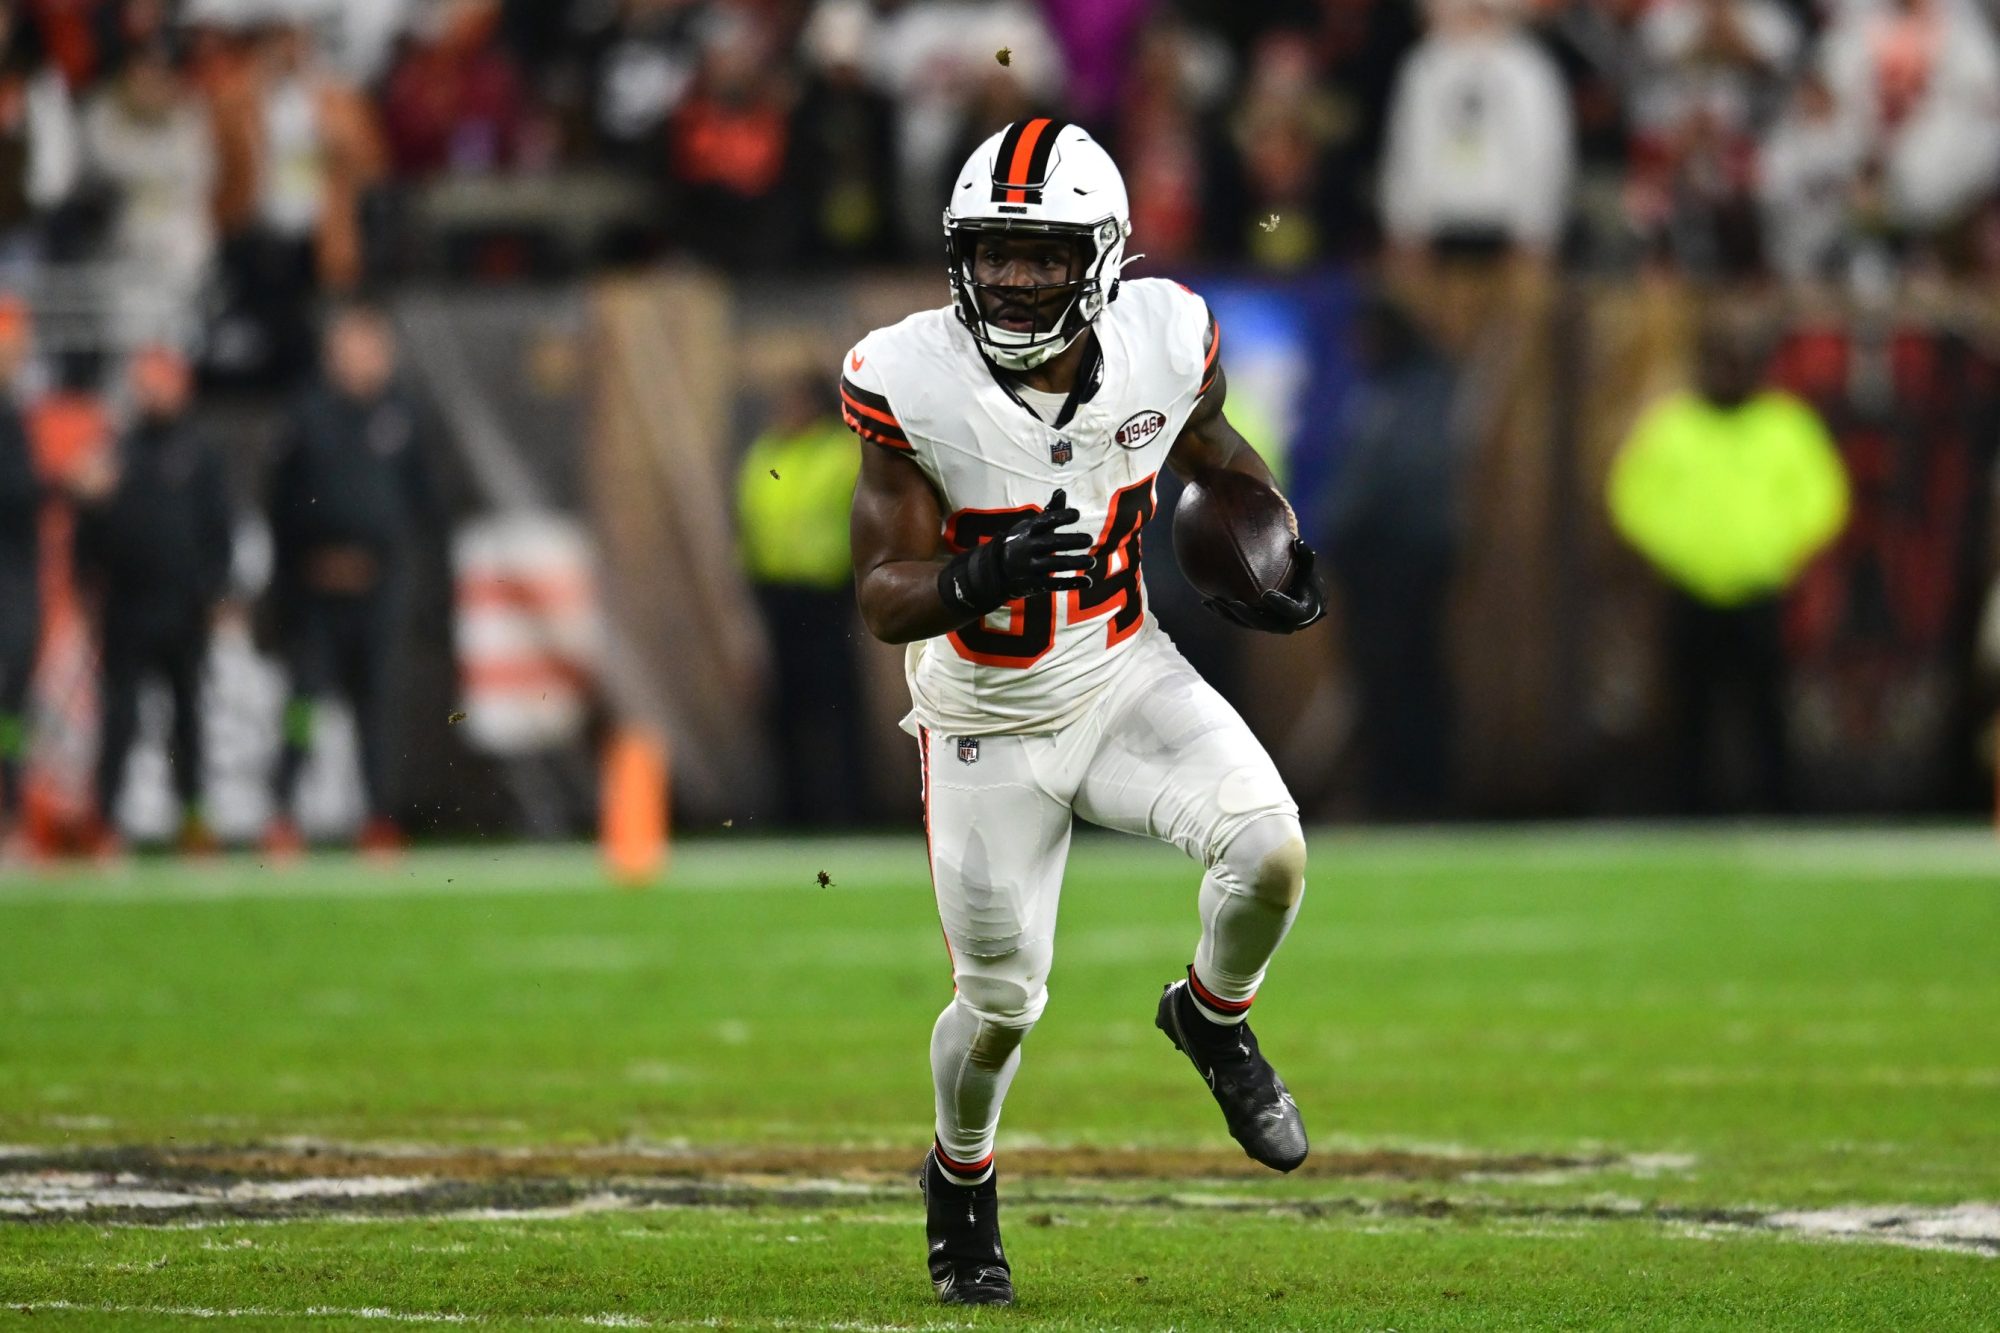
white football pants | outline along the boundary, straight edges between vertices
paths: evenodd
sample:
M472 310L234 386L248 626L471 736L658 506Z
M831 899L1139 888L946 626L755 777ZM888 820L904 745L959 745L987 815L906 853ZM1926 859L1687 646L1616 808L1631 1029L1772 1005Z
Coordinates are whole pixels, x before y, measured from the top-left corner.
M1101 826L1169 841L1206 866L1199 902L1202 929L1192 965L1206 1013L1220 1021L1240 1021L1295 913L1303 891L1305 851L1295 804L1263 747L1232 708L1161 635L1086 717L1053 734L962 737L920 731L927 834L938 911L951 955L956 993L933 1029L932 1054L940 1160L951 1174L974 1181L988 1173L1001 1105L1019 1061L1019 1045L1046 1006L1054 927L1074 815Z

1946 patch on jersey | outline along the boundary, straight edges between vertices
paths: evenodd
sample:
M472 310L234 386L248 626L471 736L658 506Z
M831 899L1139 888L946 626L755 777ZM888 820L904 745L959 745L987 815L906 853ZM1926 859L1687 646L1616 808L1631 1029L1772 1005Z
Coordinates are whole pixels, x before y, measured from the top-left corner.
M1126 448L1139 448L1155 437L1166 425L1166 415L1156 410L1145 410L1131 416L1119 427L1114 436L1116 443Z

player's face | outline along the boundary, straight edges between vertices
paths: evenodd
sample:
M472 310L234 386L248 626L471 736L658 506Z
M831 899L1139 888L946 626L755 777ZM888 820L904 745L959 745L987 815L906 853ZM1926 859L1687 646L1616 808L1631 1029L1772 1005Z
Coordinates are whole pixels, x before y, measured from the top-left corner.
M985 320L1016 333L1051 331L1068 309L1080 276L1080 255L1075 242L1066 238L995 233L977 236L973 242L972 277Z

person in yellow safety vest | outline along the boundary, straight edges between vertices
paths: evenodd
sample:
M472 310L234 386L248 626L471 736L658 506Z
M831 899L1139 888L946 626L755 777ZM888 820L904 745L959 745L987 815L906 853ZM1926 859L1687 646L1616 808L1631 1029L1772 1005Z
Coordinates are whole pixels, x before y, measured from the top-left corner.
M832 387L815 375L799 375L784 384L770 426L747 449L737 478L740 559L755 589L771 642L775 670L767 698L767 720L781 778L782 814L789 822L813 825L849 824L864 812L863 699L854 644L857 619L848 531L850 505L860 464L859 445L837 416Z
M1698 339L1696 388L1667 397L1644 412L1611 468L1608 499L1615 528L1671 586L1666 655L1669 690L1675 698L1675 780L1685 813L1713 813L1721 807L1713 771L1720 731L1734 706L1743 709L1751 733L1749 790L1737 805L1774 813L1790 807L1780 601L1812 558L1838 537L1848 519L1849 485L1841 457L1819 416L1803 400L1761 385L1765 362L1756 335L1743 325L1712 318L1704 322Z

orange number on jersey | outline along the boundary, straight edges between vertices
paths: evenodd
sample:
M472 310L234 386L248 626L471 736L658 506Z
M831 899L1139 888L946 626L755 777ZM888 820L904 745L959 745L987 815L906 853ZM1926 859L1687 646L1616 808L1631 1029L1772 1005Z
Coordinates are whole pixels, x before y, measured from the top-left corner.
M1068 593L1068 623L1073 625L1108 613L1111 617L1105 644L1112 647L1137 630L1144 619L1140 569L1142 529L1155 512L1153 476L1118 491L1113 498L1105 527L1093 551L1092 586Z
M1115 493L1103 532L1092 552L1092 587L1067 593L1067 623L1074 624L1109 614L1106 647L1113 646L1137 630L1144 619L1141 586L1141 531L1155 510L1152 476ZM1053 647L1056 625L1056 594L1014 599L1004 605L1010 621L1004 629L992 627L985 617L947 635L954 649L964 659L982 665L1025 668L1033 665ZM955 553L1003 534L1024 514L1038 512L1034 505L1001 510L959 510L945 521L945 541Z
M1045 655L1054 643L1055 623L1053 597L1045 595L1009 600L1004 607L1010 619L1007 629L995 629L984 616L946 636L961 657L981 665L1026 668ZM1023 515L1039 512L1035 505L998 510L959 510L947 518L944 532L946 543L955 552L961 552L1006 533Z

